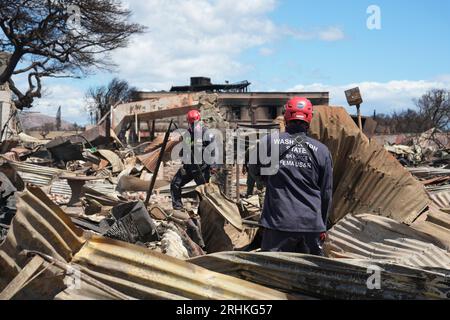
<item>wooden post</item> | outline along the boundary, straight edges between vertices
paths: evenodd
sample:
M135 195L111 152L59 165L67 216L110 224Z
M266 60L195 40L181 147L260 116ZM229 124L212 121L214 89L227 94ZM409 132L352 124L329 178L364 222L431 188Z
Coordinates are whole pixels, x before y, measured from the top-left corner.
M140 142L139 124L138 118L138 114L136 112L135 115L135 131L137 138L137 142Z
M150 135L152 142L155 138L155 130L156 122L154 119L152 122L151 134Z
M363 131L362 122L360 107L359 103L356 107L357 107L357 113L358 121L358 125L361 131Z
M236 159L236 202L239 202L240 200L240 167L238 162L237 160L239 159Z
M156 166L155 170L153 174L152 178L145 202L145 206L148 206L150 198L152 194L156 181L159 170L164 154L170 135L172 124L173 124L173 120L171 120L171 121L165 135L163 143L161 147L160 152Z
M240 167L238 162L239 158L238 154L237 154L239 151L236 145L236 167L236 202L239 202L240 200ZM237 122L236 123L236 133L238 133L239 126ZM238 140L239 138L237 134L236 135L236 142L238 145Z
M13 298L23 287L32 277L45 262L41 257L35 255L25 266L17 275L6 287L0 294L0 300L9 300Z
M257 106L255 106L251 105L251 121L252 125L256 125L257 124L257 120L256 116Z

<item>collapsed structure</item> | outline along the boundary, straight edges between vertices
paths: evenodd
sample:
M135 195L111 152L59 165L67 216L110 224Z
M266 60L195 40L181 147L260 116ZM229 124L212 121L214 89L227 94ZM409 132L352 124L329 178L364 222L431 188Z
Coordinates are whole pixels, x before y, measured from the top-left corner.
M4 239L0 246L0 299L301 299L324 298L367 299L450 299L450 225L448 216L450 200L448 188L437 195L427 187L382 146L366 137L342 107L316 106L310 134L328 146L334 161L334 198L331 219L332 226L326 245L327 258L296 254L262 253L255 250L260 212L258 199L241 200L232 190L239 194L240 178L235 169L226 166L213 183L198 187L189 184L182 190L189 203L187 214L174 213L170 207L168 182L181 164L166 157L179 141L173 134L163 151L161 137L156 134L168 119L178 119L189 109L198 108L209 127L223 129L232 127L232 120L220 110L227 96L199 93L168 95L118 106L111 111L111 128L105 121L79 136L43 141L21 135L18 141L3 141L1 175L4 204L2 214L15 216L10 223L0 225ZM143 203L161 157L163 161L148 206ZM372 269L380 272L380 286L372 286L367 283ZM147 123L148 136L156 136L152 142L142 143L141 123ZM441 177L442 173L427 171L427 179ZM137 143L135 147L123 144L134 135ZM17 203L8 203L7 194L16 194ZM259 124L254 115L249 122ZM417 176L424 172L412 172Z

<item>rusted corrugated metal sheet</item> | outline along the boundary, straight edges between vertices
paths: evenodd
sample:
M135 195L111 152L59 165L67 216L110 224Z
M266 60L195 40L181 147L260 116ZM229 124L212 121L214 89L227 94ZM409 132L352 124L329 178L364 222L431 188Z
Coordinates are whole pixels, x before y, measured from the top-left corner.
M325 249L329 257L382 260L415 267L430 267L448 269L450 270L450 255L446 250L440 249L444 246L429 236L388 218L371 215L362 215L352 216L348 215L330 230L328 239L325 244Z
M119 156L117 154L110 150L109 150L102 149L98 150L98 153L107 160L108 160L112 167L112 173L118 173L122 172L125 168L123 163Z
M344 259L335 259L306 255L286 253L260 253L224 252L190 259L191 262L211 270L231 275L293 294L304 295L327 299L450 299L450 272L446 270L426 270L370 260ZM380 290L369 289L368 283L374 284L370 278L376 269L380 270Z
M146 154L136 156L139 160L150 172L154 172L157 164L161 149L159 149ZM181 142L180 141L174 140L169 140L166 147L163 160L166 161L170 159L170 156L172 151L175 147L177 145Z
M431 220L421 221L415 222L411 227L415 229L428 235L437 241L439 241L444 246L446 250L450 251L450 229L445 226L441 225L438 219L434 218L436 219L429 221Z
M53 180L65 171L55 168L47 167L23 162L9 161L9 162L17 171L24 181L26 183L30 183L39 186L48 186Z
M218 185L213 184L206 184L198 187L196 190L201 196L203 201L207 202L209 206L236 228L239 230L243 230L242 219L238 207L235 202L225 197L221 192Z
M60 169L40 166L38 165L21 162L10 161L10 163L16 170L25 183L41 187L50 187L49 192L54 194L65 195L71 195L71 189L66 180L64 179L60 180L58 177L64 174L71 174L68 172ZM116 191L116 185L103 181L87 181L85 186L107 196L117 197L119 195Z
M448 169L437 168L431 167L415 167L413 168L408 168L408 171L412 173L413 175L418 177L421 178L432 178L438 176L446 176L450 175L450 170Z
M315 109L315 116L310 130L313 137L323 142L329 148L334 160L334 185L333 208L331 219L334 224L349 213L372 213L381 215L409 224L413 222L426 207L430 201L423 186L391 155L381 146L374 141L370 142L368 138L363 135L344 108L336 107L320 106Z
M26 251L38 252L48 256L62 264L68 264L101 283L133 298L150 299L156 298L169 299L177 298L216 299L287 299L286 295L278 291L232 277L210 271L187 262L138 246L97 236L87 239L58 206L54 205L38 187L32 187L19 195L17 206L18 210L6 239L0 247L0 293L28 262ZM20 293L20 297L39 299L52 297L64 289L62 281L63 275L56 265L46 273L36 279ZM80 297L91 295L83 292L83 286L79 291L68 294ZM60 274L57 286L55 274Z
M438 208L450 208L450 191L444 191L442 192L430 192L430 198L433 202Z
M98 237L91 238L74 258L72 263L83 266L86 273L104 283L132 297L143 299L159 298L168 299L176 298L201 299L278 299L287 298L283 294L242 280L210 271L192 264L148 249L117 241Z
M38 188L31 187L29 191L22 192L17 198L17 212L6 239L0 246L0 290L1 292L26 264L28 259L23 251L28 250L41 252L67 262L71 260L74 255L81 247L85 241L82 237L82 231L74 226L69 217L57 206ZM50 269L52 281L45 280L38 284L34 282L22 292L21 298L42 299L50 297L63 288L62 278L55 277L59 270Z
M200 217L202 236L205 243L205 250L210 253L224 251L239 250L249 245L252 241L255 234L249 230L244 228L240 212L236 203L226 198L220 191L218 186L213 184L208 184L197 187L196 191L201 195L201 201L198 209L198 213Z

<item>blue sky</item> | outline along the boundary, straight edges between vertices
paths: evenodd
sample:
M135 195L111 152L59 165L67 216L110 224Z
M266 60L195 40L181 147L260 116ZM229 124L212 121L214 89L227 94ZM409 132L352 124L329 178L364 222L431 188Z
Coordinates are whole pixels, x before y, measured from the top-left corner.
M450 2L442 0L376 0L372 1L358 0L319 0L315 1L291 0L249 0L245 1L225 0L125 0L126 4L135 12L133 19L149 27L148 33L133 39L129 48L114 53L113 58L118 66L114 72L101 74L80 80L47 80L47 93L35 109L51 115L56 114L58 105L63 105L63 115L67 120L82 123L87 122L86 103L84 93L89 86L106 84L114 76L122 77L142 90L168 90L172 84L180 85L188 83L190 76L210 76L214 82L250 80L253 91L309 91L313 90L330 91L333 105L345 105L344 90L355 85L360 85L365 101L363 112L371 115L374 109L381 113L413 107L412 99L416 98L432 87L450 88ZM381 11L381 30L369 30L365 24L369 16L366 11L370 5L377 5Z

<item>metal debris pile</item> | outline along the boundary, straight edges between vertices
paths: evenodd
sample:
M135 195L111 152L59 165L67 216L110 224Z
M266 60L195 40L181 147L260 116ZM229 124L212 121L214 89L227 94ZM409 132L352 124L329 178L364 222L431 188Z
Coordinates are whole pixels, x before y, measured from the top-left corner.
M310 133L329 147L334 159L334 200L329 236L325 245L327 257L259 252L260 231L258 223L261 212L258 196L248 199L233 199L225 195L221 177L214 178L210 184L199 186L189 184L183 188L185 211L172 211L169 183L182 163L169 159L170 152L180 141L179 136L172 134L163 149L163 136L157 136L152 141L131 146L124 145L114 132L102 124L78 136L59 138L49 141L38 140L22 134L15 140L2 142L0 166L0 299L266 299L446 299L450 299L450 187L450 172L448 168L407 169L381 146L363 135L343 108L333 107L318 107ZM214 96L204 95L198 101L209 126L228 127L216 109ZM180 114L187 107L171 108L162 116L159 110L145 115L149 120L156 115L162 119ZM380 273L380 287L367 285L371 269ZM409 155L409 149L397 148Z

